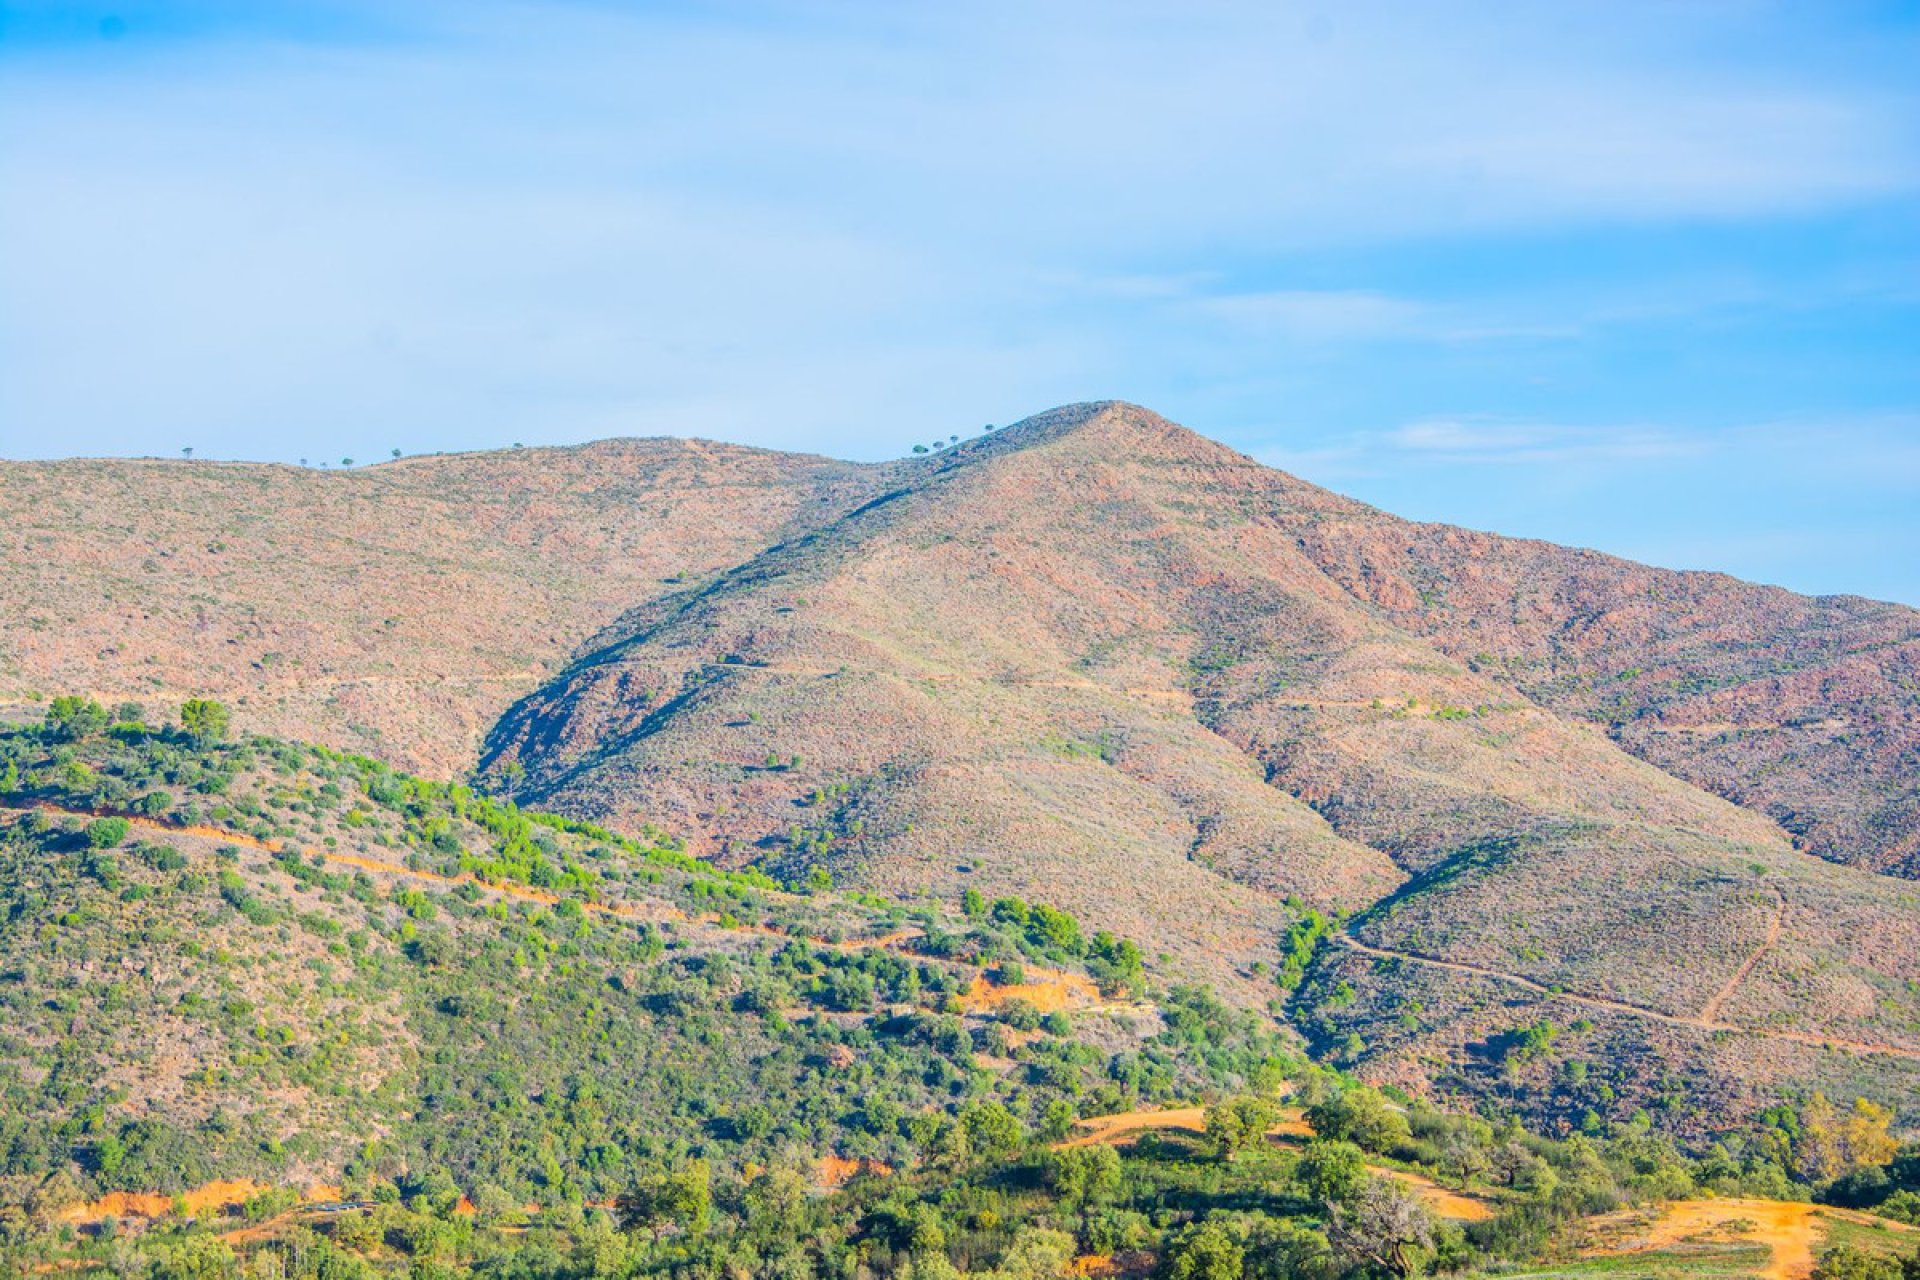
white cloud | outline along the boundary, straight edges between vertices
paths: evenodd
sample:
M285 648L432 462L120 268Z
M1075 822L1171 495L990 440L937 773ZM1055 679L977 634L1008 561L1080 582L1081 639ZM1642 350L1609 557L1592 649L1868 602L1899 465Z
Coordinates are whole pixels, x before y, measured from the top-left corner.
M1381 444L1403 452L1449 460L1509 464L1556 463L1580 460L1607 461L1667 458L1698 453L1704 448L1699 440L1675 432L1644 426L1583 426L1507 422L1477 418L1441 418L1408 423L1381 436Z

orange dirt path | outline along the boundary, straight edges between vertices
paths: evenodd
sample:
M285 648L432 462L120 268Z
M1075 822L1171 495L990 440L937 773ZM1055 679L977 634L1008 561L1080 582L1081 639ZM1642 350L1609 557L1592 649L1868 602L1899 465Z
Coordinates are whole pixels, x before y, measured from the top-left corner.
M1739 1198L1674 1202L1666 1206L1649 1224L1645 1214L1631 1211L1602 1218L1595 1228L1619 1233L1613 1241L1584 1251L1588 1257L1649 1252L1703 1237L1766 1245L1771 1255L1767 1264L1759 1273L1765 1280L1806 1280L1812 1273L1816 1251L1826 1236L1826 1222L1836 1220L1881 1225L1893 1230L1913 1232L1916 1228L1870 1215L1808 1203Z
M1747 958L1733 975L1701 1009L1699 1016L1703 1021L1711 1022L1717 1020L1722 1008L1770 950L1776 945L1782 932L1787 909L1785 897L1777 890L1773 890L1776 908L1765 939Z
M866 1173L882 1176L890 1175L895 1170L883 1161L864 1157L855 1159L830 1154L819 1158L816 1169L816 1183L823 1188L837 1188L845 1184L858 1174Z
M1197 1106L1153 1110L1142 1110L1081 1120L1076 1127L1082 1131L1055 1146L1057 1150L1101 1144L1112 1145L1129 1145L1146 1131L1169 1129L1200 1133L1205 1128L1205 1108ZM1285 1108L1277 1122L1267 1131L1270 1138L1283 1139L1311 1138L1314 1132L1296 1108Z
M189 1218L220 1213L240 1206L253 1197L271 1189L269 1185L245 1180L217 1180L176 1195L133 1192L112 1192L96 1200L72 1205L59 1212L59 1221L76 1225L94 1224L110 1217L118 1219L154 1219L171 1215L178 1204ZM309 1203L321 1203L340 1199L339 1187L317 1183L305 1191L304 1200Z
M1445 1188L1424 1175L1380 1166L1368 1166L1374 1173L1390 1178L1412 1188L1429 1209L1441 1217L1459 1221L1482 1221L1493 1217L1493 1210L1485 1200Z
M1100 1003L1100 993L1096 984L1084 975L1027 967L1025 981L1019 984L995 985L983 974L976 974L962 998L963 1007L970 1012L992 1011L1017 998L1031 1002L1042 1014Z

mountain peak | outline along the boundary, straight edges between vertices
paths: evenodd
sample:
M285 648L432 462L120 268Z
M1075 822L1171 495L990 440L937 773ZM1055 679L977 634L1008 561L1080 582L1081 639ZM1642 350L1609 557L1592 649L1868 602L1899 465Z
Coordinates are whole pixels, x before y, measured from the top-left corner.
M1257 467L1255 460L1138 404L1116 399L1065 404L1024 418L995 433L962 444L941 456L957 463L1033 450L1065 450L1068 454L1089 457L1150 459L1168 462Z
M1084 434L1095 434L1136 438L1147 436L1204 438L1141 405L1119 400L1102 400L1063 405L1023 419L1006 428L1006 433L1026 443Z

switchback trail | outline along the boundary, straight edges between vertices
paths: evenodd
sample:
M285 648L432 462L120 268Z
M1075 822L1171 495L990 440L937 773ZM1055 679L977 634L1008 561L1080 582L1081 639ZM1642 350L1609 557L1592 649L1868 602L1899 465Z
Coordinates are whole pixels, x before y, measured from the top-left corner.
M1523 976L1467 962L1446 960L1420 954L1372 946L1344 933L1337 933L1336 941L1352 950L1374 958L1414 963L1470 976L1508 983L1548 997L1679 1027L1712 1032L1728 1032L1809 1045L1818 1048L1920 1061L1920 1049L1804 1032L1759 1028L1725 1022L1704 1013L1692 1015L1672 1014L1605 997L1552 988ZM1766 947L1752 955L1734 983L1709 1005L1715 1009L1734 985L1750 971Z

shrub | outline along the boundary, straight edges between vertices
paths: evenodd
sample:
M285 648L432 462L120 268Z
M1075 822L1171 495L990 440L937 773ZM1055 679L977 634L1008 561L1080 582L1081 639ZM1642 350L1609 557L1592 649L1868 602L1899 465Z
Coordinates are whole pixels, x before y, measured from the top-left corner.
M107 849L117 847L126 840L131 830L131 825L127 819L115 816L96 819L87 824L84 833L88 846L94 849Z
M108 723L107 712L99 703L91 699L69 695L55 698L49 706L45 719L46 730L59 741L79 741L103 731Z
M197 746L203 748L226 739L229 726L229 711L222 703L208 699L191 699L183 704L180 711L181 726Z

